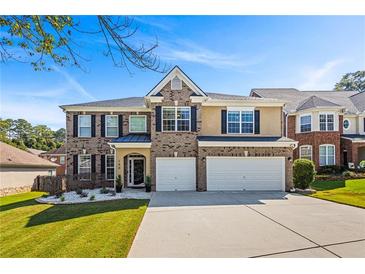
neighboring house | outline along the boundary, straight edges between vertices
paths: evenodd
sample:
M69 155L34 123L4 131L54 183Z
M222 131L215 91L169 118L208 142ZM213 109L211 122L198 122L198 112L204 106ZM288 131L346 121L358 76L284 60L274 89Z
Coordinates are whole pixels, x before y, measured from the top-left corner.
M39 175L54 175L58 165L50 162L28 152L19 149L4 143L0 141L0 194L1 196L22 191L29 191L34 183L34 179Z
M38 156L42 153L45 153L46 151L35 149L31 148L27 148L27 151L30 152L30 153L35 155Z
M365 160L365 92L362 93L349 91L300 91L296 89L252 89L250 96L257 98L275 98L279 100L283 100L287 102L284 108L285 136L299 142L298 149L294 151L294 158L307 158L313 160L317 167L328 165L347 166L349 162L357 166L361 160Z
M82 174L86 185L91 173L101 174L112 185L116 175L120 175L126 187L143 187L147 176L151 176L153 191L193 190L203 191L210 190L289 190L292 186L292 172L293 152L298 142L284 137L283 114L284 100L260 98L203 92L179 67L174 67L145 97L136 97L60 106L66 114L66 122L67 138L66 142L67 164L67 174Z
M42 158L50 161L59 165L56 170L56 175L65 175L66 173L66 150L65 145L60 146L62 147L56 148L47 152L44 152L39 155Z

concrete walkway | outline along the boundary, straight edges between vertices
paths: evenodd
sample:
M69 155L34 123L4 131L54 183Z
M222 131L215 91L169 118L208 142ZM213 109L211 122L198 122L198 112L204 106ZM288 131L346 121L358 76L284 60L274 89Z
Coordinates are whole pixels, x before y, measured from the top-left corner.
M159 192L153 194L151 201L137 234L128 257L315 257L365 257L365 210L358 208L298 195L279 192Z

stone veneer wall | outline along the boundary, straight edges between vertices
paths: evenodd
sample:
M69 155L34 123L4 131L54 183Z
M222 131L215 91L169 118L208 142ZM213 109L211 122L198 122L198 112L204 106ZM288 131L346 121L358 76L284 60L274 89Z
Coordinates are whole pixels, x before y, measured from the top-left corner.
M112 138L101 137L101 115L110 115L110 112L67 112L66 117L66 147L67 157L66 161L67 165L67 174L73 174L73 155L82 153L82 149L85 148L88 154L96 154L96 172L99 173L101 172L101 165L100 163L102 154L110 154L110 147L107 143L111 141ZM91 115L96 115L96 137L87 138L73 137L73 115L75 114L80 115L84 114ZM147 133L151 133L150 122L150 112L113 112L112 115L116 115L123 114L123 136L128 135L129 133L129 116L137 114L147 115Z
M293 158L293 152L292 148L284 147L283 148L271 147L254 148L252 147L200 147L199 149L197 163L198 161L198 178L197 191L207 191L206 164L206 156L226 156L241 157L245 157L244 152L248 150L248 157L265 157L284 156L285 158L286 191L288 191L293 185L293 174L292 170Z
M192 104L190 98L193 92L183 81L181 90L171 92L171 83L169 82L164 86L160 92L163 97L163 103L154 103L151 105L152 109L151 116L151 140L152 144L151 149L151 163L152 185L152 190L156 190L156 157L174 157L174 152L177 152L177 157L198 157L198 152L197 137L201 128L201 104ZM155 113L155 106L196 106L197 110L197 132L156 132ZM174 104L176 100L177 105Z

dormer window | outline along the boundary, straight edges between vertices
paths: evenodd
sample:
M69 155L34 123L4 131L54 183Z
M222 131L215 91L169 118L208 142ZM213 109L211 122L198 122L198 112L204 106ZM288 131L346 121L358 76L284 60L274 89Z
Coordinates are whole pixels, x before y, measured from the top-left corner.
M182 88L182 80L177 76L175 76L171 81L171 90L181 90Z

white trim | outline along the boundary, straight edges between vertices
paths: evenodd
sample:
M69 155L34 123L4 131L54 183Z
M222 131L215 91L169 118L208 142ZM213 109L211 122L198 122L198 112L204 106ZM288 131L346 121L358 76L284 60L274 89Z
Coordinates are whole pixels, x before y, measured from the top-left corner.
M67 112L68 111L73 111L82 112L80 111L89 112L151 112L151 109L147 108L146 106L142 107L105 107L87 106L60 106L60 108Z
M116 148L151 148L151 142L147 143L109 143L107 144L112 145Z
M331 144L322 144L321 145L320 144L318 149L319 161L319 165L321 166L325 166L329 165L328 162L328 147L331 146L332 146L334 150L333 149L334 153L334 161L333 165L336 165L336 150L335 145ZM325 165L321 165L320 162L321 155L320 152L320 148L322 147L326 147L326 163Z
M155 96L151 97L148 97L148 101L149 99L151 103L162 103L163 99L163 96Z
M351 125L351 121L347 118L344 118L343 121L343 130L346 131L350 130ZM345 125L345 121L348 121L349 125L348 128L345 128L344 123Z
M297 148L298 143L297 141L289 142L237 142L217 141L198 141L198 146L201 147L290 147L294 149Z
M201 103L205 101L206 101L206 97L200 96L190 96L190 99L192 103Z
M203 97L207 97L207 95L195 84L190 80L187 76L179 67L175 66L155 87L145 96L149 98L154 95L161 91L162 88L170 81L176 76L177 76L189 86L194 92L203 96Z
M353 141L351 142L353 143L365 143L365 140L353 140L353 139L342 135L341 138L349 140Z
M255 99L235 100L230 100L216 99L208 98L207 100L202 102L202 106L216 106L231 107L229 106L236 107L240 106L245 107L260 106L265 107L263 106L274 107L282 107L286 104L285 103L284 101L280 101L273 99L274 100L266 99Z
M138 114L134 115L129 115L129 132L132 133L146 133L147 131L147 115L137 115ZM145 119L145 130L143 131L132 131L131 128L131 118L134 117L140 117L143 116Z
M307 147L308 148L310 147L311 154L310 155L310 159L312 162L313 158L313 146L311 145L303 145L299 146L299 158L302 158L302 155L301 148ZM304 159L306 159L305 157Z
M255 107L245 108L234 107L234 108L229 107L227 108L226 119L226 131L228 135L238 135L236 134L243 135L254 135L255 133ZM228 129L229 122L228 119L229 112L239 112L239 133L230 133ZM252 132L242 132L242 112L252 112L253 119L252 124L253 125Z
M191 132L191 106L162 106L161 109L161 132ZM178 122L177 115L177 110L182 108L189 109L189 130L182 131L178 131L177 128L177 120ZM164 130L163 123L164 119L163 118L163 112L165 108L170 108L170 109L174 108L175 110L175 130ZM186 120L188 119L179 119L181 121Z
M105 137L109 137L114 138L119 136L119 122L118 115L113 115L109 114L111 115L105 115ZM117 134L115 135L108 135L108 131L107 128L108 130L107 121L108 117L116 117L117 119Z
M81 114L83 115L78 115L78 136L76 137L81 138L91 138L92 132L92 123L91 114ZM84 116L88 116L90 119L90 135L88 136L79 136L81 135L80 132L81 125L80 120L81 116L82 117ZM87 127L82 127L85 128Z
M114 181L115 177L115 155L113 154L106 154L105 157L105 179L108 181ZM113 166L114 178L112 179L108 179L107 176L107 168L108 170L107 164L107 160L108 156L112 156L114 160ZM111 168L110 166L109 169Z
M141 187L143 187L145 186L146 168L146 161L145 156L141 155L132 154L127 156L127 186L130 187L136 186ZM137 185L134 184L134 181L132 184L130 181L129 175L130 169L130 161L131 159L136 160L143 160L143 166L144 172L143 170L144 176L143 180L144 182L144 183ZM132 167L134 172L134 163L133 161ZM134 174L132 176L134 180Z
M313 130L313 118L312 113L306 113L304 114L305 113L299 115L299 132L297 133L301 133L312 132ZM302 127L301 118L305 116L310 116L310 118L311 122L310 120L311 130L309 131L301 131L301 125ZM303 125L307 125L309 124L305 124Z

